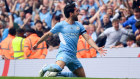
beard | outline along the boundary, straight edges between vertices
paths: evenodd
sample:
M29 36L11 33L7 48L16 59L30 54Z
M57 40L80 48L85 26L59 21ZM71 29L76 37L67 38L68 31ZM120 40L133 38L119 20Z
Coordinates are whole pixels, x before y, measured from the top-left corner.
M77 15L74 15L72 18L73 21L78 21L78 19Z

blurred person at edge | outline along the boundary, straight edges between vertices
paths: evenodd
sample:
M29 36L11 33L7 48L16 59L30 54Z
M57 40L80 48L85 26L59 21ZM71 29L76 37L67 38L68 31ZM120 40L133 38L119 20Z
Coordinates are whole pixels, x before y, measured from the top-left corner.
M12 41L15 37L16 33L16 29L14 28L10 28L9 31L8 36L2 41L0 45L1 47L0 46L1 50L2 58L5 59L14 59L14 54L12 46Z
M24 36L24 30L19 28L19 29L16 30L16 36L13 40L12 42L12 46L14 53L14 59L24 59L24 39L25 41Z
M137 21L135 25L138 30L135 32L136 40L139 41L140 41L140 21L138 21L138 23Z
M38 45L37 50L35 51L32 50L32 46L34 46L34 44L41 38L39 37L38 37L35 30L33 29L27 29L25 30L27 37L25 38L24 45L24 58L27 59L45 59L46 55L47 55L47 51L46 42L42 42L42 43Z

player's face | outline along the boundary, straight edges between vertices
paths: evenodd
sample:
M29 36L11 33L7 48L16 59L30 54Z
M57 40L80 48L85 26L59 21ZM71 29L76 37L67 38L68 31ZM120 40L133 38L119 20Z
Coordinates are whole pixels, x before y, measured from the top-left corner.
M74 21L78 21L78 17L77 17L79 14L79 9L78 8L74 8L74 12L72 18Z

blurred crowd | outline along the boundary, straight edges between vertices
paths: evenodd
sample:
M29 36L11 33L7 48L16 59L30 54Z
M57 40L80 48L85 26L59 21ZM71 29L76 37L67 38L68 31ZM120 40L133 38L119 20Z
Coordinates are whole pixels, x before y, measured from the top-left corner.
M48 52L53 50L58 49L60 41L58 35L60 34L56 34L52 36L47 38L45 42L41 43L38 47L37 50L32 50L32 46L38 41L41 36L55 26L55 24L66 19L64 15L63 10L65 6L66 5L70 3L75 3L76 7L80 9L79 10L78 21L82 23L85 28L90 36L96 43L100 47L104 46L106 48L120 48L124 47L129 48L136 47L140 47L140 0L0 0L0 54L2 57L2 59L44 59L46 56ZM79 39L77 49L77 57L80 58L91 58L96 57L96 50L86 43L84 39L80 36Z

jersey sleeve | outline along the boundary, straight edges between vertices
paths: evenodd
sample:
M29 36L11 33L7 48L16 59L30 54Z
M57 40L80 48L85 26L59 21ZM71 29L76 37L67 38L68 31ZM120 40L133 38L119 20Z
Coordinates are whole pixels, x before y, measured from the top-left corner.
M81 23L77 22L80 28L80 35L84 34L85 32L86 34L86 31L84 27Z
M58 23L49 31L54 34L60 32L62 25L61 23Z

